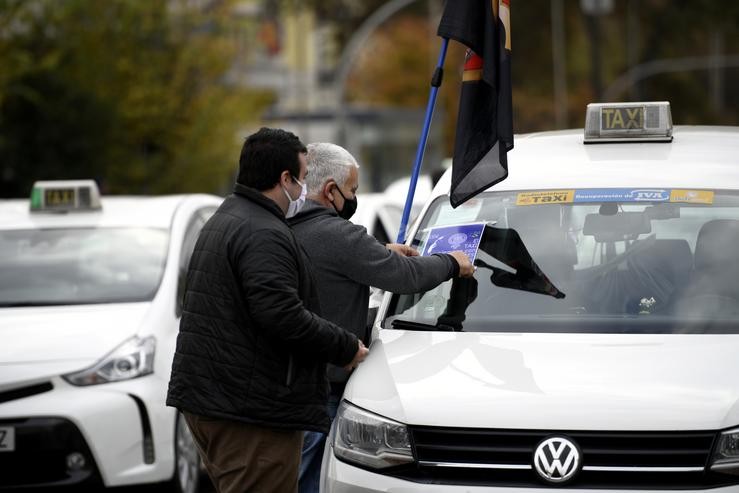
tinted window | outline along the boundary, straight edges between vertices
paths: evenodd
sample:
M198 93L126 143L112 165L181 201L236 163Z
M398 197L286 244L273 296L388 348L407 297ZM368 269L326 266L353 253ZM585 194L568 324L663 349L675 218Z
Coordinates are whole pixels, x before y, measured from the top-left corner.
M157 291L166 261L168 234L166 230L146 228L91 228L87 229L62 229L3 231L0 235L0 306L25 306L125 302L152 300Z
M451 280L428 292L394 297L385 326L393 321L417 323L417 329L429 330L572 332L736 332L739 305L739 196L730 192L697 192L680 203L667 200L668 196L652 191L638 200L573 202L571 195L553 198L565 203L532 204L523 193L487 193L456 209L449 207L448 198L436 199L413 241L422 250L432 227L471 222L486 222L476 260L477 270L473 280ZM408 323L402 328L414 328Z

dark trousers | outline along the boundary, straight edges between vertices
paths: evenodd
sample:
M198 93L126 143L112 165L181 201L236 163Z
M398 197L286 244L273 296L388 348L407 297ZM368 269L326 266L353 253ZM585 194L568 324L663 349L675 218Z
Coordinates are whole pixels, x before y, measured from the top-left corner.
M299 493L319 493L322 462L327 435L319 432L310 431L306 431L303 437L303 441L299 474ZM337 409L341 401L343 393L343 385L337 393L332 392L329 396L327 411L328 409L329 418L333 421L337 413Z
M273 429L234 421L207 418L183 412L210 478L219 493L297 493L297 482L302 442L302 431Z

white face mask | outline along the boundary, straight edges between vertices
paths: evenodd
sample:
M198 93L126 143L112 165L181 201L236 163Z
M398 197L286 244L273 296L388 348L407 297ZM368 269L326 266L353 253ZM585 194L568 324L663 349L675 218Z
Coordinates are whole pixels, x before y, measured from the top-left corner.
M302 187L301 193L299 197L295 200L292 199L290 195L284 187L282 188L284 193L288 199L289 203L288 208L286 214L286 218L290 218L296 215L302 208L305 202L307 194L307 188L305 184L300 182L297 178L293 177L291 178Z

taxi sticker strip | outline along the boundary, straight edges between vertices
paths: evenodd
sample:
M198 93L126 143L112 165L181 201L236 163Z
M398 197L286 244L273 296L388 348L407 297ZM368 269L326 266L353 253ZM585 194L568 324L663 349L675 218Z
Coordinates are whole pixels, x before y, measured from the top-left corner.
M547 191L522 192L517 194L516 205L538 205L547 204L568 203L572 203L574 199L575 190L551 190Z
M540 205L570 203L615 202L661 202L707 204L713 204L714 192L709 190L666 189L650 188L631 189L627 188L617 188L613 189L553 190L518 192L515 204L520 206L531 205Z

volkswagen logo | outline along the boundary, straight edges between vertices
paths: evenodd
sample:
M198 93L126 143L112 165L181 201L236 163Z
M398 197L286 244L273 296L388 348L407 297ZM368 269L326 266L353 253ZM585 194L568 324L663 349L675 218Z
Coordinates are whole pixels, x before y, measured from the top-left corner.
M581 453L577 445L566 437L558 436L554 436L543 440L536 448L534 454L534 467L540 478L549 483L558 484L564 483L572 479L580 469L581 465Z

